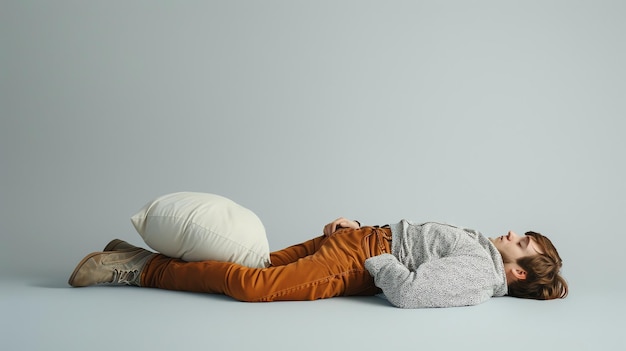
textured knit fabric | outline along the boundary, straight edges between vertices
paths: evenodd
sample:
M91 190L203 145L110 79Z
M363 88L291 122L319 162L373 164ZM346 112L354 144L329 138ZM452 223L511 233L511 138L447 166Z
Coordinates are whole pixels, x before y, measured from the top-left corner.
M438 307L449 307L475 305L483 302L494 296L506 296L507 288L502 257L490 240L477 231L431 222L416 224L404 220L391 226L392 236L392 252L366 259L365 266L373 277L377 286L381 288L386 298L395 306L405 308Z

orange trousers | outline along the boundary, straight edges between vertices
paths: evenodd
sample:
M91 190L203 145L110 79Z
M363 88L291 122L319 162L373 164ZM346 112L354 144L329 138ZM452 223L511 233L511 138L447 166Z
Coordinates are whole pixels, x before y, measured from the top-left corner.
M373 279L364 266L364 262L367 258L391 251L391 232L389 228L363 227L359 229L341 228L329 237L321 236L270 254L271 266L264 268L252 268L229 262L212 261L188 262L158 254L145 265L141 277L141 286L184 291L224 294L241 301L258 302L288 300L311 300L350 295L374 295L381 291L375 286Z

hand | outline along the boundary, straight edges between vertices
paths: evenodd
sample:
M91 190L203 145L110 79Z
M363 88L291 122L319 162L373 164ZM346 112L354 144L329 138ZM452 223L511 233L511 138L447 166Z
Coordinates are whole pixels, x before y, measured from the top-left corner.
M360 226L358 222L344 218L345 217L341 217L324 226L323 232L325 236L329 236L333 234L337 229L344 228L351 228L356 229L360 228Z

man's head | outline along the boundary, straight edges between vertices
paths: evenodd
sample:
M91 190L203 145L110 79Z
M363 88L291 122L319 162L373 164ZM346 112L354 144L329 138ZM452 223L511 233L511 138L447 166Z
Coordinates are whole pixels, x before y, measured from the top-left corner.
M545 300L565 297L568 292L568 287L566 282L559 273L562 266L562 261L555 247L547 237L535 232L528 232L522 237L511 231L506 235L491 239L503 258L508 287L508 294L512 296Z

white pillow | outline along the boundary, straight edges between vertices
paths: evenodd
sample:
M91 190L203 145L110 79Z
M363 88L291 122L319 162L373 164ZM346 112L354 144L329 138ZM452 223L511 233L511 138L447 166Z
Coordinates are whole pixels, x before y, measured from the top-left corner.
M191 261L213 260L235 262L249 267L264 268L269 265L269 246L263 224L253 212L227 198L215 194L186 192L178 192L159 197L146 204L138 213L131 217L132 223L147 245L158 252L170 257Z

